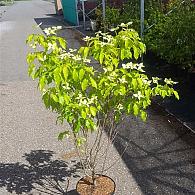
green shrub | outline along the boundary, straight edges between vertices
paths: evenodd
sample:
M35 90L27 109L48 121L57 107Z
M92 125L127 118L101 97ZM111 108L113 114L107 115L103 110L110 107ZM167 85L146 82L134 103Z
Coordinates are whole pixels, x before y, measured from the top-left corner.
M62 124L65 120L69 123L70 127L59 134L58 139L61 140L67 136L72 139L78 152L82 166L84 170L89 170L93 180L93 185L95 185L95 176L98 172L96 166L98 162L99 158L98 154L102 146L104 151L100 158L107 162L107 152L110 144L105 144L105 139L102 135L105 130L109 136L109 142L113 142L116 135L116 127L123 119L124 115L132 115L139 116L144 122L148 116L146 110L151 104L151 99L155 96L167 97L174 96L179 99L178 93L173 88L174 82L170 79L166 79L162 80L156 77L149 78L145 73L143 64L136 62L141 55L145 52L145 46L141 41L137 32L130 28L131 23L126 24L122 23L119 27L111 30L115 36L106 33L98 32L95 37L85 37L86 46L75 50L68 48L64 39L56 36L57 27L49 28L43 31L49 36L32 34L28 38L27 43L32 47L33 51L27 55L28 68L30 77L39 81L39 86L45 106L58 114L57 118ZM90 62L93 57L100 65L95 69ZM91 133L95 134L95 140L90 148L91 140L90 138ZM120 62L126 59L132 62L120 65ZM106 170L104 164L102 168L101 174Z
M195 21L195 5L190 0L183 3L185 4L180 4L167 16L161 12L154 12L151 16L152 18L156 18L156 24L150 29L145 34L145 42L148 48L154 52L169 63L172 64L176 64L183 68L187 68L192 67L195 63L194 59L195 51ZM173 9L173 4L172 7Z
M139 32L140 30L140 2L138 1L132 0L128 0L119 8L113 7L115 8L110 7L108 3L106 9L106 24L108 28L112 26L116 26L121 23L127 23L130 21L134 22L133 23L133 25L132 25L135 30ZM150 0L145 0L145 20L146 24L149 24L154 22L154 18L152 21L148 21L151 15L152 14L158 10L164 11L163 10L163 4L159 3L162 1Z

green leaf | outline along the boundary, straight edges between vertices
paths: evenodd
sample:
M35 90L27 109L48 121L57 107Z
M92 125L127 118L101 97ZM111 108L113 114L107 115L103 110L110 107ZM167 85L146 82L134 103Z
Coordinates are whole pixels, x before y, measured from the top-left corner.
M67 115L67 121L70 123L72 123L73 119L74 121L74 116L70 115Z
M129 40L127 39L125 39L125 48L127 49L129 45Z
M81 69L80 68L79 75L79 79L82 80L85 74L85 70Z
M177 99L179 100L179 95L177 91L173 91L174 94Z
M143 83L141 78L138 78L137 81L138 84L141 88L143 85Z
M120 89L121 94L124 95L126 94L126 90L125 86L121 86Z
M58 42L59 40L60 46L64 49L66 49L66 41L62 38L58 37Z
M115 66L116 67L117 67L119 63L118 59L114 58L112 58L112 62Z
M140 115L142 120L145 121L146 121L147 117L147 113L145 111L141 111L141 114Z
M70 134L70 132L69 131L65 131L60 133L59 132L58 139L60 141L62 141L66 135L67 138Z
M37 59L42 62L44 61L44 58L43 53L37 53Z
M81 127L81 124L79 119L78 121L76 121L74 125L73 130L75 133L78 133Z
M102 49L99 56L99 60L100 64L102 64L104 59L104 51Z
M46 42L45 37L40 35L39 39L39 43L43 48L47 47L47 46Z
M81 84L81 87L83 91L85 91L88 85L88 80L86 79L84 79Z
M89 47L85 47L84 50L83 56L85 59L88 55L89 51Z
M136 117L139 113L139 108L137 104L135 103L133 106L133 112Z
M143 103L143 107L144 109L147 108L148 104L147 101L144 100Z
M57 96L55 94L51 94L51 98L56 102L58 102L59 101Z
M80 47L79 51L77 51L81 54L82 54L85 48L86 47Z
M29 35L26 41L26 43L30 43L33 39L35 35L34 34L30 34L32 35Z
M132 79L132 84L134 89L138 88L137 87L137 80L136 79Z
M121 90L117 89L114 91L114 95L117 96L119 95L120 91Z
M138 59L139 55L139 52L137 47L135 46L133 46L134 56L135 59Z
M89 119L86 119L86 127L91 130L93 130L97 127L96 126L93 120Z
M144 44L140 42L139 45L140 48L143 54L145 51L145 45Z
M127 107L127 111L129 114L132 110L132 103L129 103Z
M120 57L121 55L121 59L122 61L125 57L125 49L123 47L121 50L121 54Z
M34 76L35 71L36 67L35 69L35 64L30 64L28 68L28 75L33 78Z
M54 71L54 80L57 86L59 86L61 81L60 72L60 70L58 66Z
M112 71L114 67L111 65L109 66L107 66L107 70L110 71Z
M83 110L82 109L81 114L82 118L86 119L87 115L85 111Z
M97 110L94 106L90 106L90 111L93 116L96 116Z
M89 119L86 119L85 121L85 125L89 130L91 127L91 123L90 125Z
M114 117L115 121L118 123L120 119L121 115L121 114L117 112Z
M65 81L67 80L68 76L68 69L66 65L64 65L63 68L63 74Z
M32 53L30 53L28 54L26 59L28 64L31 64L34 60L36 58L36 54Z
M45 85L45 76L43 76L40 78L39 85L40 91L42 91Z
M51 107L50 106L50 100L48 92L47 91L44 95L43 93L42 100L43 100L46 107L47 108Z
M110 95L111 89L110 87L106 89L104 93L104 98L108 97Z
M160 94L164 99L165 97L167 94L168 93L164 90L161 90Z
M66 94L64 94L64 99L66 104L69 104L71 99L70 96L69 96Z
M84 137L80 137L76 139L76 143L78 147L82 146L84 143L85 141L86 143L86 139Z
M97 89L97 84L95 80L91 77L90 76L90 80L93 87Z
M78 81L78 73L76 69L74 69L72 75L73 73L72 77L73 75L73 80L76 81Z
M63 96L59 96L59 102L62 106L64 103L64 97Z
M145 90L146 99L147 97L149 99L150 98L151 90Z
M131 59L132 58L132 54L130 50L126 50L126 58Z

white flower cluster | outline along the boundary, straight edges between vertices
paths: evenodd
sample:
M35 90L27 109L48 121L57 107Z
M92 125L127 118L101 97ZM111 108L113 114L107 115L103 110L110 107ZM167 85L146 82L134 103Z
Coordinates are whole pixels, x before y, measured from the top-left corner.
M110 35L106 35L108 36L104 36L103 39L110 43L111 41L112 43L113 37Z
M127 83L126 79L123 77L121 78L119 78L120 83Z
M134 70L132 69L140 71L141 72L146 72L143 70L144 66L143 63L138 63L140 64L136 63L128 62L130 63L122 64L122 67L125 69L129 69Z
M109 76L107 78L112 81L117 77L117 76L116 72L111 72Z
M142 78L143 83L146 85L150 85L152 82L152 81L145 78Z
M125 24L123 23L122 22L119 26L123 27L127 27L131 25L132 23L133 22L129 22Z
M37 44L37 42L32 43L34 44L30 44L30 47L34 49L36 48Z
M122 23L118 26L114 28L111 28L110 31L113 32L119 30L119 26L123 27L127 27L131 25L133 22L127 22L129 23L124 24L126 23Z
M119 111L124 109L123 105L119 103L117 106L117 108Z
M85 59L87 58L83 59L83 62L88 63L92 62L91 61L90 59Z
M82 39L87 42L91 40L91 37L87 36Z
M117 31L119 28L118 26L115 28L110 29L111 32Z
M139 100L143 97L144 97L140 91L138 91L137 94L133 94L133 96Z
M50 35L56 35L56 31L62 29L62 26L58 26L54 27L50 27L43 30L44 32L47 36Z
M76 52L78 50L76 49L69 48L69 52L72 53Z
M73 54L69 52L65 52L65 53L60 54L60 59L63 59L67 57L70 58L74 57L74 54Z
M77 49L75 49L69 48L69 52L65 52L60 55L60 59L62 59L67 58L65 57L71 58L76 61L82 61L83 60L83 62L88 63L92 62L91 61L90 59L86 59L86 57L84 60L80 55L76 54L73 53L77 52Z
M82 60L81 56L77 55L73 55L72 59L76 61L81 61Z
M57 46L57 44L55 43L48 43L48 50L52 49L53 51Z
M83 97L81 93L78 94L78 97L75 98L79 101L79 106L84 106L82 105L87 106L88 106L88 107L96 101L97 101L97 96L95 96L95 95L90 98Z
M161 79L157 77L152 77L152 82L156 84L158 84L158 83Z
M63 85L63 88L66 90L70 90L71 89L69 83L65 83L67 84Z
M79 55L75 55L71 56L73 60L78 61L82 61L82 59L84 63L90 63L92 61L89 59L83 58Z
M168 79L166 78L165 77L164 82L169 85L177 84L179 82L175 82L170 79L172 78Z
M88 103L91 104L93 104L96 100L97 102L97 96L93 95L89 100L88 98Z

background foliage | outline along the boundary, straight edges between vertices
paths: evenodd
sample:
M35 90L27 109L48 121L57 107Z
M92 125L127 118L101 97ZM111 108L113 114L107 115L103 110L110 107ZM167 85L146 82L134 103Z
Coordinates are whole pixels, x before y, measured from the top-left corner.
M176 65L180 68L193 68L195 65L195 21L195 4L190 0L184 0L184 4L182 0L171 0L167 1L155 0L145 0L145 37L144 41L149 51L152 51L154 55L160 56L163 60L167 61L171 65ZM140 1L128 0L120 7L115 7L107 6L106 13L106 24L107 28L118 25L122 22L126 23L132 20L133 24L133 28L140 32Z
M191 1L186 1L185 3L177 5L176 7L170 14L166 15L160 12L153 12L150 17L156 18L156 24L150 29L145 33L145 42L149 49L171 64L174 65L174 64L182 68L189 68L195 66L195 30L195 16L195 4L191 3ZM169 5L172 6L174 5Z

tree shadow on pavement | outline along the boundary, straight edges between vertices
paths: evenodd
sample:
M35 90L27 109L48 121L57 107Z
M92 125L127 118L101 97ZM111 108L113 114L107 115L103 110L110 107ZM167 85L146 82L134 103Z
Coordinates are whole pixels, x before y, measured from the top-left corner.
M54 154L54 152L46 150L34 150L29 153L24 155L24 157L28 163L25 164L20 162L14 163L0 163L0 187L5 188L8 192L13 193L19 194L26 193L30 193L35 190L41 194L49 194L54 195L61 194L65 195L66 194L74 195L77 193L73 191L67 193L70 178L76 178L80 177L78 173L80 166L74 159L68 163L64 161L60 160L56 160L52 158Z
M67 24L64 21L62 16L52 15L48 15L48 17L42 18L34 18L34 19L37 24L38 25L39 25L42 30L46 28L48 28L54 26L60 26L64 25L63 26Z
M127 118L119 128L120 130L114 144L119 154L123 154L122 158L130 172L134 178L143 193L147 195L158 194L169 194L173 195L184 194L195 194L195 161L194 163L195 155L195 134L179 126L173 128L164 118L154 111L149 111L153 112L149 117L149 124L136 120L132 117Z

